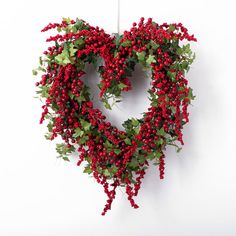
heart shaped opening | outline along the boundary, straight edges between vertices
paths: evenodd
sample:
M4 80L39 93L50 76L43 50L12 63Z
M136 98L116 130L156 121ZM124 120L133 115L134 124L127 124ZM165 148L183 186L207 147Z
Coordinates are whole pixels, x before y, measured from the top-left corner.
M139 64L136 65L131 77L129 77L132 86L132 90L122 93L122 100L113 104L112 110L106 109L99 96L100 91L97 85L101 79L97 72L97 68L92 64L87 64L84 71L87 73L80 79L90 88L90 98L93 103L94 107L99 109L106 116L107 120L114 126L121 130L124 130L124 127L122 125L126 120L133 117L138 119L143 117L143 113L146 112L150 104L148 97L149 96L148 91L151 87L151 71L147 70L145 71L143 67Z

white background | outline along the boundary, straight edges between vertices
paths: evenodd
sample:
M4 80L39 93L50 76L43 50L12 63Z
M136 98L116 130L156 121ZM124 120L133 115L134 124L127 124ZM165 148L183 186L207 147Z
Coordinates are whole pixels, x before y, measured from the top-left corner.
M125 195L119 190L112 210L104 217L100 216L106 198L101 187L85 174L73 162L67 163L56 158L55 144L45 140L43 136L45 131L44 126L38 126L41 110L39 101L33 98L35 89L34 84L36 80L31 74L31 69L37 65L38 57L45 47L45 36L39 30L49 22L59 21L61 16L80 17L93 24L101 26L109 33L115 32L117 25L117 2L112 0L102 1L91 0L87 1L72 0L62 1L44 1L8 0L0 3L0 69L0 138L0 236L94 236L126 235L133 236L153 235L171 236L207 236L236 235L236 178L235 129L236 101L235 93L236 83L235 73L236 67L235 25L236 19L234 1L179 0L159 1L154 0L138 1L129 1L121 0L121 31L129 29L133 21L138 21L141 16L151 17L158 22L183 22L197 37L199 42L192 46L198 56L187 77L197 97L191 108L191 121L184 129L185 146L178 155L171 147L167 151L165 180L159 181L158 173L154 167L149 169L137 200L141 208L135 210L130 207ZM149 79L142 80L142 72L137 70L133 79L134 89L125 96L124 103L115 108L112 113L106 113L111 121L120 127L123 120L133 116L138 116L148 107L147 92ZM92 71L88 79L92 85L98 80Z

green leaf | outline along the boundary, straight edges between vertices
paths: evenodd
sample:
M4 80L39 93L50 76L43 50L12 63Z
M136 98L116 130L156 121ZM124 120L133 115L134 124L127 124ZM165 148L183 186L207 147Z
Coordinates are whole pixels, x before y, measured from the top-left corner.
M146 55L145 51L141 51L143 52L136 52L138 59L142 64L145 64L145 55Z
M70 24L71 20L68 16L67 18L64 17L62 18L63 20L64 21L69 24Z
M62 53L56 56L55 59L57 63L61 65L65 65L71 63L70 59L69 58L69 54L67 50L65 49L63 49Z
M113 175L115 175L118 170L118 166L117 168L114 164L109 170L109 172Z
M136 168L139 166L139 163L137 159L136 160L136 156L134 159L133 157L129 163L128 162L128 167L135 169Z
M104 147L107 148L112 148L113 147L112 143L107 140L106 140L104 144Z
M112 108L110 104L109 104L107 100L103 100L103 103L106 109L112 110Z
M77 18L76 21L77 22L73 25L79 30L88 29L88 26L85 25L84 21Z
M123 90L123 89L127 87L127 85L121 82L118 84L119 89Z
M35 77L38 73L37 70L33 69L32 72L32 73Z
M160 45L155 42L156 41L151 40L150 43L151 49L155 51L159 46Z
M177 80L176 79L176 72L167 71L167 76L173 81Z
M69 161L70 161L68 157L66 156L61 157L64 159L62 160Z
M75 100L79 103L83 103L81 102L86 101L86 99L83 95L79 94L81 95L78 97L76 95Z
M75 46L71 43L69 46L69 48L70 56L74 56L77 50L77 49L73 47Z
M155 144L158 146L162 145L164 142L165 141L161 138L159 138L159 139L155 141Z
M184 60L186 61L183 61L181 65L183 70L187 70L189 66L188 61Z
M127 145L131 145L131 140L129 138L125 138L124 141Z
M193 95L193 91L192 88L189 88L188 98L191 100L194 100L196 96Z
M93 173L92 172L92 171L90 167L90 165L87 165L84 169L84 171L82 172L89 174Z
M121 46L126 47L130 47L132 44L130 40L128 40L124 41L122 44L121 42Z
M82 119L80 119L80 122L82 126L83 130L87 131L90 130L91 126L91 123L86 121Z
M139 121L137 119L133 118L132 119L132 125L134 126L138 126L139 125Z
M80 144L85 144L86 142L89 138L88 136L84 136L80 138L79 143Z
M109 177L110 175L110 171L109 173L108 169L105 169L103 173L104 176Z
M175 26L171 24L172 25L169 25L168 33L169 32L171 32L175 30Z
M85 45L85 41L81 36L78 40L77 38L74 43L76 47L80 48L80 49Z
M118 155L122 152L120 149L114 149L114 153Z
M82 137L84 133L84 131L82 131L79 127L75 129L75 133L74 133L73 137L77 138L78 137Z
M138 134L140 130L140 127L138 127L134 128L135 135L136 134Z
M48 140L50 140L52 135L51 133L47 133L43 136Z
M147 64L151 65L149 64L154 63L156 62L156 60L154 55L149 55L148 59L146 60Z
M163 126L161 129L157 131L157 134L160 136L165 136L166 132L165 133Z
M43 61L41 55L39 58L39 63L42 67L43 64Z

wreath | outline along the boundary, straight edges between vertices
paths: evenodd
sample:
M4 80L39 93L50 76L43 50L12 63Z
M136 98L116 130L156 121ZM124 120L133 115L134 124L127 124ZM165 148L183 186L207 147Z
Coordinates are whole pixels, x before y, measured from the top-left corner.
M190 48L190 43L185 44L181 41L196 41L195 35L189 35L188 31L181 23L175 24L156 24L150 17L146 22L142 16L138 24L134 23L129 31L124 31L123 35L114 34L110 35L98 27L93 27L81 19L72 20L64 17L61 23L50 23L41 32L55 29L59 32L55 35L50 37L45 41L54 43L43 54L39 59L39 67L33 71L34 76L41 72L40 82L36 82L38 97L43 98L44 104L40 124L46 119L48 132L45 136L48 140L53 140L59 136L64 142L56 145L56 149L62 159L69 161L69 156L75 152L78 157L77 166L84 162L84 172L93 176L98 183L102 185L108 198L102 213L103 216L110 209L116 194L116 190L118 186L124 187L129 201L132 207L139 208L133 198L138 194L142 180L150 162L158 166L160 173L160 179L164 178L164 151L167 145L174 145L179 152L180 148L177 142L183 145L182 128L189 120L188 106L194 98L192 90L188 85L185 75L195 57ZM106 108L111 109L111 98L115 102L119 101L123 91L128 91L132 89L129 79L136 65L140 64L146 69L151 70L151 87L149 91L150 106L141 119L132 118L127 120L123 123L124 130L120 130L109 122L99 109L94 108L90 95L90 89L86 84L85 65L89 63L97 64L97 59L101 59L102 63L96 67L101 78L98 86L100 90L100 98ZM85 82L80 78L85 77Z

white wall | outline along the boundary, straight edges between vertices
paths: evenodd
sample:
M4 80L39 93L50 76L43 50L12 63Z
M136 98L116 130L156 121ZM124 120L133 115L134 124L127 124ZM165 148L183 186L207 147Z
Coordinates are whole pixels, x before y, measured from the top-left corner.
M35 79L31 77L31 70L37 63L38 56L45 47L44 40L46 35L40 34L40 29L50 21L58 21L61 16L80 17L95 25L103 26L110 33L116 31L117 2L109 0L89 1L70 0L66 1L44 1L9 0L0 2L0 53L0 89L0 125L1 129L0 156L0 235L5 236L93 236L128 235L137 236L172 235L181 236L236 235L236 170L235 138L236 128L235 124L236 106L235 89L236 85L235 70L236 57L235 26L236 19L234 1L193 1L183 0L175 1L135 0L129 1L121 0L121 30L129 29L133 21L137 21L141 16L150 17L159 22L181 22L196 34L199 42L193 46L198 58L187 76L197 97L191 108L191 121L184 129L185 145L182 152L178 154L171 148L167 150L166 178L160 182L156 168L150 168L137 199L140 207L137 211L130 207L125 195L119 190L112 210L104 217L99 216L106 198L101 187L72 163L66 163L57 159L53 144L43 139L45 128L38 124L40 113L40 102L33 99ZM122 104L108 115L114 124L120 125L121 121L131 116L137 116L147 108L146 90L149 82L139 81L143 78L136 72L137 80L134 91L126 95ZM132 110L133 99L139 106ZM92 72L89 78L91 83L93 76Z

